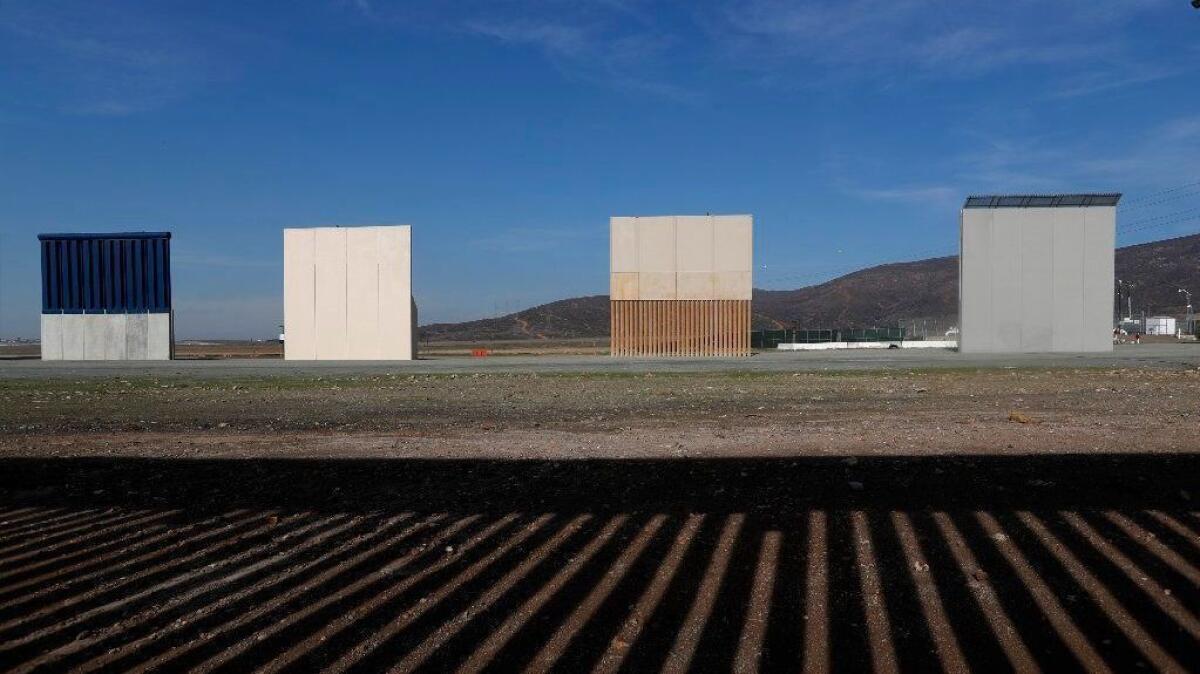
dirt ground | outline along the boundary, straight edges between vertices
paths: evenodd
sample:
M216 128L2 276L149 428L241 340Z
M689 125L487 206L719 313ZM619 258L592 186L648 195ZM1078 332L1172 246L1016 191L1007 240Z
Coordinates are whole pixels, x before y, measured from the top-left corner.
M1170 361L1153 368L956 369L818 372L764 371L300 375L216 376L199 368L131 376L90 369L88 374L0 378L0 668L15 671L883 671L1200 671L1200 516L1196 440L1200 368Z
M1169 452L1195 451L1200 418L1200 369L1117 369L933 370L924 372L553 374L298 376L206 379L189 376L0 380L0 453L7 456L76 455L183 457L634 458L872 455Z

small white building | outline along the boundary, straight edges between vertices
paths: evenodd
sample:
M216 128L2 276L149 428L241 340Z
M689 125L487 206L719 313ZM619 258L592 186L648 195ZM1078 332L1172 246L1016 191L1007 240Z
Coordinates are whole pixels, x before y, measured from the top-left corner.
M1176 333L1176 318L1167 316L1146 317L1145 335L1167 335L1174 336Z

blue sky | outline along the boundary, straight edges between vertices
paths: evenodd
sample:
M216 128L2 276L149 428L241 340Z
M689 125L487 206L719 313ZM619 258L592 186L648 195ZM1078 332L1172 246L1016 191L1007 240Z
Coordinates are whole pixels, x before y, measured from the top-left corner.
M281 228L306 225L411 224L414 228L414 284L423 322L480 318L571 295L607 292L607 218L614 214L749 212L756 216L756 287L789 288L815 283L864 265L953 253L957 244L957 205L970 192L1123 191L1135 203L1119 217L1135 226L1118 240L1125 244L1200 231L1200 162L1200 14L1185 0L794 2L744 0L655 3L632 0L442 1L333 0L250 2L0 0L0 336L35 336L39 306L36 233L48 231L172 230L176 303L179 337L271 336L281 319Z

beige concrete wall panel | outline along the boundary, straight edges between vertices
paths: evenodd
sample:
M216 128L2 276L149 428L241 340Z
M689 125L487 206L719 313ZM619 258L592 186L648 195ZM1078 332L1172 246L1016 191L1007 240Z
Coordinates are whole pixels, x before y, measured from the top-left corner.
M635 300L640 299L639 282L639 274L618 272L610 274L610 299L615 300Z
M744 272L718 272L714 274L714 289L712 297L716 299L727 300L752 300L752 288L751 271Z
M311 360L316 358L315 323L315 229L284 229L284 306L285 360Z
M315 230L315 263L316 281L315 304L315 326L316 358L324 360L344 360L349 356L347 317L347 237L345 228L320 228Z
M650 272L676 272L675 231L675 218L671 216L643 217L637 219L638 241L638 271L643 273Z
M380 240L379 229L371 227L346 229L347 260L346 265L347 358L354 360L370 360L379 358L381 350L380 305L380 264L379 260Z
M676 299L676 274L672 272L642 272L639 276L639 294L641 300L671 300Z
M415 357L416 349L415 333L417 321L411 281L411 226L390 226L376 228L378 234L379 286L379 348L377 358L385 360L408 360Z
M716 291L716 275L710 272L681 272L677 273L677 284L676 297L681 300L705 300L713 298Z
M713 216L714 226L714 271L719 272L730 271L752 272L753 268L752 260L753 236L752 215L725 215L723 216Z
M635 273L639 271L638 258L638 219L630 217L611 217L610 222L610 272L615 273Z
M676 216L675 221L675 234L676 268L677 272L710 272L715 269L714 246L714 218L710 216Z

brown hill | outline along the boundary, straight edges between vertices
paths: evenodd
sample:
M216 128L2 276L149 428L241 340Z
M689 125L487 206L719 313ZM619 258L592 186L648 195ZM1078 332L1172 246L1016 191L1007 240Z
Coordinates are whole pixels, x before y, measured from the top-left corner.
M791 290L753 290L754 326L761 328L788 327L859 327L894 325L922 318L953 324L957 316L958 264L956 255L911 262L885 264L857 271L817 285ZM609 306L606 294L560 300L501 317L458 323L431 324L420 328L422 341L470 341L596 337L609 334ZM1184 287L1194 291L1196 303L1200 303L1200 234L1116 249L1116 277L1133 284L1134 313L1184 315L1184 298L1177 288Z

